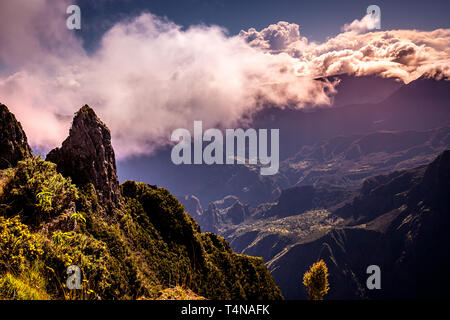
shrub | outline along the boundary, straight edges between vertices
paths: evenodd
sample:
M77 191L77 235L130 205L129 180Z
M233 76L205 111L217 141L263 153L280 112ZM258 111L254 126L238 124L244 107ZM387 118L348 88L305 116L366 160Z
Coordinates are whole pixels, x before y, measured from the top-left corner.
M31 157L19 162L16 168L11 168L6 171L7 181L3 189L0 201L4 206L4 215L8 216L12 216L20 213L25 223L30 224L37 225L44 220L60 214L66 210L74 206L74 202L78 197L78 192L76 186L72 184L70 178L65 178L56 171L56 165L50 162L42 160L40 157Z
M328 269L324 261L322 259L315 263L310 267L309 271L305 272L303 279L303 283L306 287L308 291L308 295L310 300L323 300L324 295L328 293L329 289L328 278Z
M0 250L1 254L0 265L0 272L4 271L20 273L29 266L29 261L33 261L39 258L43 253L41 235L30 233L29 227L21 223L19 217L7 218L0 216Z

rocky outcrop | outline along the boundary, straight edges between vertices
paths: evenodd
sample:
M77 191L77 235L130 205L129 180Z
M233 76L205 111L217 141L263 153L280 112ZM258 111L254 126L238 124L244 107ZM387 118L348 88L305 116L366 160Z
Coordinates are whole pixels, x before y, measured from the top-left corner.
M219 232L220 227L229 224L236 225L241 223L250 216L249 206L242 203L237 196L227 196L220 200L209 203L207 209L203 210L199 199L192 195L187 195L178 199L184 206L186 211L198 222L201 227L202 231L217 233Z
M201 228L202 232L210 232L217 233L218 231L217 227L220 222L220 212L215 203L210 203L207 209L203 210L202 206L199 199L193 195L185 195L184 197L180 197L179 200L183 205L187 213L188 213L194 218Z
M119 198L119 183L116 170L115 156L113 148L111 144L111 135L109 130L105 124L98 118L93 110L89 106L85 105L76 113L69 133L69 137L63 142L61 147L53 149L47 156L46 160L56 163L58 171L65 176L71 177L73 182L80 186L90 183L92 183L97 192L98 200L110 211L118 204Z
M0 104L0 169L16 166L17 162L32 155L31 147L28 144L26 135L22 128L21 124L17 121L15 117L4 104Z
M243 205L240 201L237 201L227 210L226 215L226 219L231 221L232 224L238 224L244 221L246 217L250 216L249 215L249 212L248 207Z
M210 203L208 206L207 210L205 210L199 220L199 224L201 225L203 231L218 233L218 224L219 226L221 220L220 217L220 213L215 203Z
M227 195L229 196L225 196L223 199L215 201L214 203L216 204L218 209L223 210L229 208L235 204L239 199L238 197L231 195Z
M179 200L183 205L185 207L185 211L191 215L195 220L197 220L202 216L203 212L203 210L200 201L196 196L192 195L186 195L180 199Z

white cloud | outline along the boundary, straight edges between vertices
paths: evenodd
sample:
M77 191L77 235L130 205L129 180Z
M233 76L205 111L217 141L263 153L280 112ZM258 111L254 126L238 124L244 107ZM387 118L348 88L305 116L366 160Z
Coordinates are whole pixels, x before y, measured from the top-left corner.
M276 24L272 24L258 32L255 28L251 28L247 31L242 30L238 35L252 46L267 50L273 53L277 53L285 51L291 43L298 43L301 41L307 44L307 39L300 36L300 30L299 25L281 21Z
M281 34L287 30L298 30L298 25L288 25L284 23L270 26L271 32L267 32L267 28L259 32L253 29L248 32L241 32L241 36L253 46L269 53L287 53L292 57L299 58L298 73L314 77L318 77L345 73L359 75L369 75L374 74L386 77L393 77L398 78L405 82L409 82L419 77L425 73L432 75L450 76L450 29L439 29L432 31L406 30L397 30L357 33L363 30L367 31L364 26L370 26L365 16L361 21L366 21L360 25L352 23L343 29L351 31L341 33L323 43L308 42L306 38L298 36L296 40L292 38L284 42L284 46L275 51L268 44L272 42L271 36Z
M99 49L90 56L82 50L79 43L65 27L64 21L52 20L51 12L45 19L53 24L62 23L59 29L52 25L52 30L62 33L56 39L67 39L71 47L66 48L63 41L58 41L57 51L46 50L49 39L36 37L34 46L39 49L32 53L33 62L22 56L10 61L8 53L9 46L2 46L0 56L13 72L0 77L0 95L2 102L8 105L21 121L32 145L47 148L58 146L66 136L70 122L66 118L84 104L90 104L110 128L117 155L121 157L152 152L155 148L170 142L170 133L177 128L192 128L193 120L202 120L205 127L234 128L266 103L271 103L281 107L289 103L301 107L312 104L326 104L330 101L322 89L330 85L299 76L296 67L299 61L287 54L270 54L249 45L240 37L229 37L224 30L216 26L194 26L184 31L173 23L150 14L144 14L116 25L103 35ZM24 44L19 36L10 46L27 45L29 35L23 33ZM29 21L34 21L34 16L30 14Z
M352 22L348 24L345 24L341 29L341 31L348 32L362 33L367 31L374 30L377 24L377 20L374 15L370 14L366 14L361 20L356 19Z
M73 113L84 104L90 104L111 129L114 147L119 158L152 152L157 147L170 143L170 133L177 128L192 128L193 120L202 120L205 127L233 128L241 124L266 103L282 107L288 104L300 107L329 103L329 99L323 90L326 85L333 92L332 84L312 80L316 77L344 73L360 75L377 74L386 77L396 77L408 82L424 73L449 75L450 29L439 29L434 31L398 30L366 33L344 32L322 43L310 42L302 36L298 25L280 22L258 31L253 28L231 37L218 26L192 26L185 31L172 22L147 13L117 24L104 34L98 50L91 54L85 52L79 40L65 26L65 9L68 3L60 2L55 6L48 0L25 1L19 0L0 3L0 65L6 66L0 73L0 101L8 105L22 123L33 146L48 149L59 146L67 135Z

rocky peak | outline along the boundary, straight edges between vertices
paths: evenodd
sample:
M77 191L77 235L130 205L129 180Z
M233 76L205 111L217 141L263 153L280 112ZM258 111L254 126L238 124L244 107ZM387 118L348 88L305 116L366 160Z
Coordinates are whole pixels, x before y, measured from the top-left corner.
M64 175L71 177L74 183L81 186L88 183L92 183L96 189L99 201L106 206L109 212L118 204L119 196L119 183L116 170L115 156L113 148L111 144L111 135L109 130L105 124L98 118L93 109L86 105L76 113L68 136L60 148L56 148L49 152L46 159L57 164L57 170Z
M207 210L204 211L202 216L200 220L201 222L201 226L203 231L218 233L218 231L217 227L220 221L220 215L219 210L216 205L215 203L210 203L208 206Z
M440 209L447 212L450 207L450 199L449 195L450 183L450 150L445 150L430 164L427 167L422 180L420 187L413 191L410 196L410 201L415 202L416 198L422 197L427 204L437 209Z
M249 215L248 211L248 207L245 206L238 200L227 210L226 217L230 219L233 224L238 224L244 221L247 216Z
M6 106L0 103L0 169L16 166L17 162L32 155L32 151L28 144L26 135L22 128L21 124L16 119L14 115L10 112Z
M196 220L197 220L202 216L203 212L203 210L200 201L196 196L192 195L185 195L184 197L180 199L185 208L185 211L189 213Z

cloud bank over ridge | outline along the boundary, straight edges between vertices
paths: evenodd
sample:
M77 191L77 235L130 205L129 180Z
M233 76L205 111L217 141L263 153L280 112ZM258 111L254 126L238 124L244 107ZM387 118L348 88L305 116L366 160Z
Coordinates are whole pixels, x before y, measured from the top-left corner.
M246 40L250 45L272 54L285 53L299 60L298 69L299 74L319 77L347 73L359 76L366 75L376 75L397 78L405 82L409 82L425 74L432 76L448 77L450 73L450 29L437 29L432 31L404 30L375 31L367 32L374 24L371 15L367 15L360 20L356 20L342 28L346 31L322 43L309 42L307 38L300 35L299 25L285 22L279 22L259 31L252 28L247 31L241 31L240 36Z

